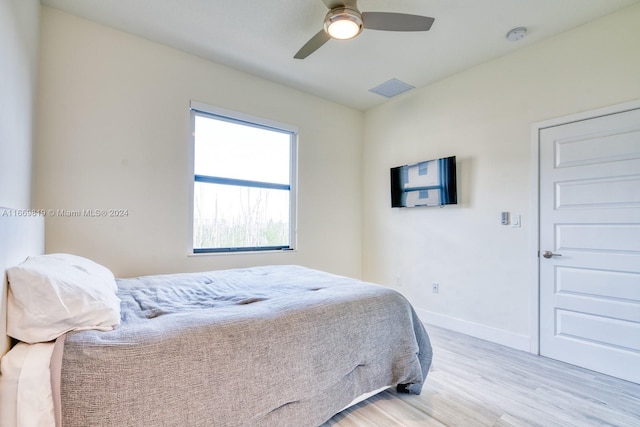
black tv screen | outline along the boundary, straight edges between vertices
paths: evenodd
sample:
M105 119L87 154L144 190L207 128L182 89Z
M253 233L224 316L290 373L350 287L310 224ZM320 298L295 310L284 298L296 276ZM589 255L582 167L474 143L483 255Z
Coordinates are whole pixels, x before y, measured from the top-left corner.
M408 165L395 167L390 169L391 181L391 207L444 206L450 204L457 204L456 169L456 156L430 160Z

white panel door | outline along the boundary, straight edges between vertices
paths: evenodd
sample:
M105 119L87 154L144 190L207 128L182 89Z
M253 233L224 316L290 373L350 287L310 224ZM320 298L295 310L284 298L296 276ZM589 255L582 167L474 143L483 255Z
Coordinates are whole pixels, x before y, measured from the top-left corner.
M540 134L540 354L640 384L640 109L628 111L541 129Z

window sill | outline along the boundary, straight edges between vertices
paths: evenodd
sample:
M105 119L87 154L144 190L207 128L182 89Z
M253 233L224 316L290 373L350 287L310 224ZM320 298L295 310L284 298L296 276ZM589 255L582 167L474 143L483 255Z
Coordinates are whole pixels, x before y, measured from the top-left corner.
M208 252L201 252L199 253L189 252L186 257L202 257L213 256L236 255L250 255L265 254L286 253L297 252L297 249L293 248L291 249L263 250L230 251Z

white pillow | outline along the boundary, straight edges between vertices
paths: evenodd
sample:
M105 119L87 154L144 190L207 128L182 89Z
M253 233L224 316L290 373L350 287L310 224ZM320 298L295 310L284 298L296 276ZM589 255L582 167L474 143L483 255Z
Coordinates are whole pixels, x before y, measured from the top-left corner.
M18 266L12 267L7 270L9 286L7 309L7 335L28 343L47 342L71 330L97 329L105 331L110 330L120 322L120 300L116 295L117 287L114 277L110 270L88 259L68 254L51 254L31 257Z

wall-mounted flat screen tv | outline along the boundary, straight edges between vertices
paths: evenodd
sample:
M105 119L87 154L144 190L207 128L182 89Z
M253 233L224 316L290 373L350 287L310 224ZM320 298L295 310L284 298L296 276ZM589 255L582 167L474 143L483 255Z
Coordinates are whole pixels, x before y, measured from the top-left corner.
M450 204L457 204L456 167L456 156L430 160L408 165L394 167L390 169L391 183L391 207L444 206Z

